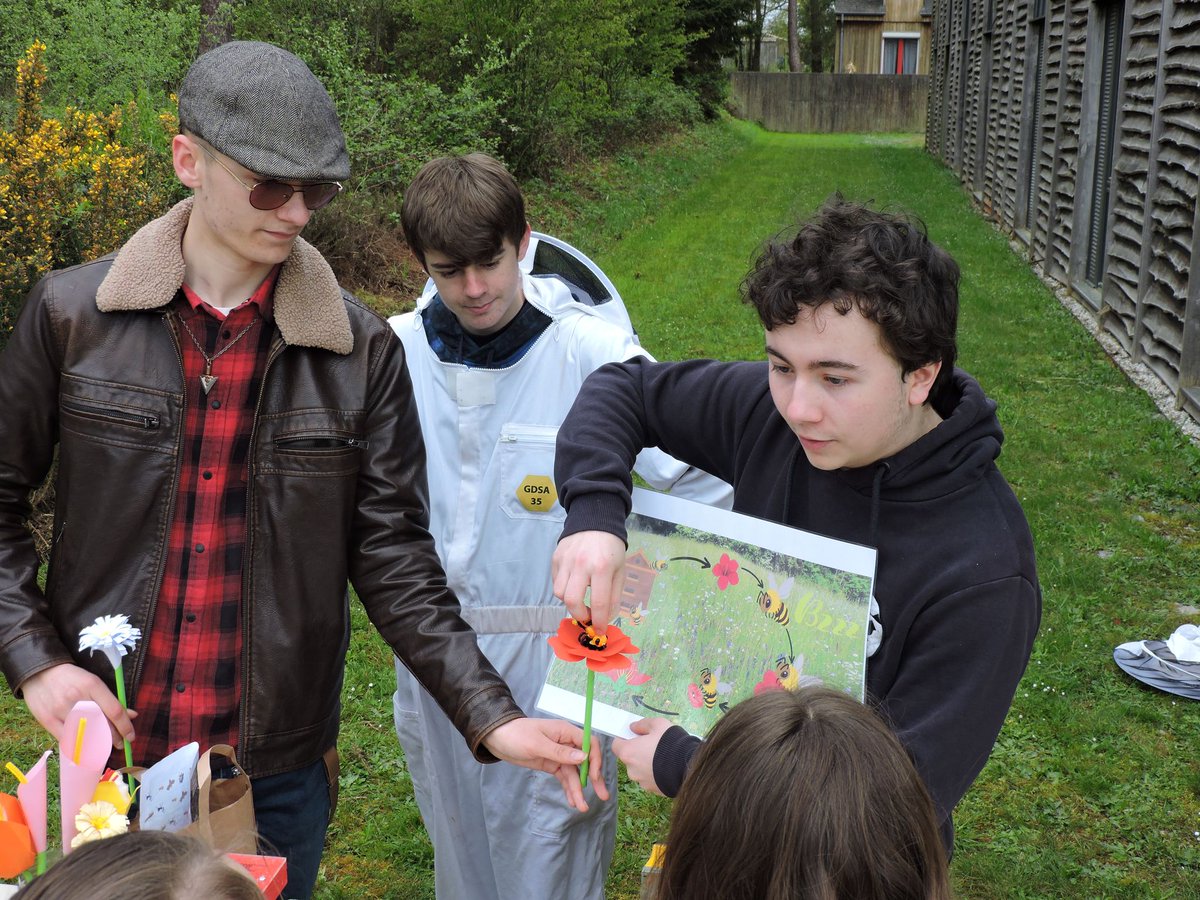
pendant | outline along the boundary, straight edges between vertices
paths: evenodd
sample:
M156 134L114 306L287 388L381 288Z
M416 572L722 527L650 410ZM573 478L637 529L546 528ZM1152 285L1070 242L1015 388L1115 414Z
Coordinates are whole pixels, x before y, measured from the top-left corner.
M205 374L199 376L204 394L207 396L217 381L219 377Z

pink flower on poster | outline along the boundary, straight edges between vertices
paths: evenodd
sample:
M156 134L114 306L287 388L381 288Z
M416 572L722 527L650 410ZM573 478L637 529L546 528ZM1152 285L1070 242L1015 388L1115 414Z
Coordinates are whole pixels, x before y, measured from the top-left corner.
M718 589L724 591L730 586L739 584L738 562L723 553L719 561L713 567L712 571L717 580Z

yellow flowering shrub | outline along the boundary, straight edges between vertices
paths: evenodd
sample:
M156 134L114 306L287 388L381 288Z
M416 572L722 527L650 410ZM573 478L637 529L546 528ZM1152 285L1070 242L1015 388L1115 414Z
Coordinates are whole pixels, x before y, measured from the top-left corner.
M171 199L160 162L143 142L123 138L123 121L135 121L138 111L133 100L102 115L68 107L58 119L42 117L42 94L46 80L45 45L39 41L32 44L17 65L16 84L17 113L13 130L0 130L0 344L11 330L19 305L36 280L50 270L94 258L116 249L135 229L162 212ZM158 118L163 127L175 127L175 116L169 112Z

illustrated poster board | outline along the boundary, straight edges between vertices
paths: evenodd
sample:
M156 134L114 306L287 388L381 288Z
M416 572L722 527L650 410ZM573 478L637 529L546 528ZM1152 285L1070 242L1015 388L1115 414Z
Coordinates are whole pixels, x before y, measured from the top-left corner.
M876 550L647 490L635 489L628 525L627 571L619 616L615 621L639 649L632 669L596 675L592 728L617 737L632 737L629 724L642 717L663 716L696 736L704 736L726 709L764 689L820 682L862 700L865 680L866 635L876 562ZM553 659L536 708L582 724L586 683L586 665Z

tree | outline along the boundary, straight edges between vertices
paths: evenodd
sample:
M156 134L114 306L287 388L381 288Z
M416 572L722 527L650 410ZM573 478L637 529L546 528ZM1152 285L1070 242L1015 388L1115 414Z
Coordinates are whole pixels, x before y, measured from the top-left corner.
M761 71L761 51L762 39L771 23L777 19L780 12L785 9L787 0L750 0L742 27L744 52L739 54L739 68L746 71Z
M833 69L833 56L835 29L834 0L806 0L809 64L810 72L821 72Z
M409 63L413 71L449 92L467 76L475 77L481 92L496 102L501 113L495 129L504 160L518 175L542 174L578 155L621 144L635 134L696 119L707 98L697 96L710 82L689 78L695 72L705 75L709 64L706 45L689 43L692 28L684 22L690 10L683 0L438 0L404 0L420 43ZM736 0L693 0L692 6L720 7ZM429 53L431 47L450 47L450 52ZM718 21L706 38L721 34Z
M197 56L204 54L205 52L231 40L233 35L233 6L226 0L200 0L200 29Z
M788 0L787 15L787 35L789 72L800 72L800 52L797 32L798 28L798 0Z
M724 97L727 79L720 60L737 55L744 33L744 23L758 0L683 0L683 26L687 41L687 61L685 67L676 73L676 82L697 93L706 115L715 115Z
M835 30L834 23L833 0L809 0L809 66L813 72L833 71L833 53Z
M795 14L777 16L767 27L780 40L787 39L789 43L789 61L792 71L807 71L816 72L833 71L836 40L835 19L832 0L788 0L790 6L795 2ZM794 61L790 58L792 48L790 24L795 21L795 43L798 60Z

